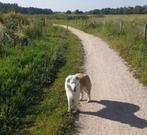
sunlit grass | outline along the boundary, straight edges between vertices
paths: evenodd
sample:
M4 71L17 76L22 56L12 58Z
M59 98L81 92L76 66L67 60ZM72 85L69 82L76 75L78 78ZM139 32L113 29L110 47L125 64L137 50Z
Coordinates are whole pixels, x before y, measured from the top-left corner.
M66 38L66 47L68 48L66 52L64 52L64 53L66 60L66 64L60 70L58 74L57 73L57 78L53 84L50 88L46 89L45 96L44 94L45 98L41 103L41 104L39 108L39 112L37 116L37 119L34 126L31 128L25 131L26 133L36 135L69 135L73 133L74 131L74 125L75 115L67 113L67 104L65 92L64 87L64 81L66 76L70 74L73 74L80 71L81 70L82 60L82 51L81 47L80 42L76 37L68 32L62 37Z

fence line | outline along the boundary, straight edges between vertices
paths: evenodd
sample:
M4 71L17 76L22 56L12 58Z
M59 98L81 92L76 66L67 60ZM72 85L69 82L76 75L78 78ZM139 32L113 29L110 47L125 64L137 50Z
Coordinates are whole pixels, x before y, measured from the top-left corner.
M138 34L138 35L142 35L145 41L147 40L147 25L144 20L144 22L137 22L134 20L131 21L118 19L119 20L114 20L114 21L110 19L109 21L108 17L100 18L98 18L94 16L88 16L83 18L83 17L78 16L78 19L76 16L72 18L71 20L75 20L75 23L82 26L83 27L89 25L90 25L94 28L96 28L97 25L100 24L104 25L104 28L107 24L111 24L112 21L112 25L116 23L116 27L118 27L118 31L116 31L120 33L120 34L126 31L125 30L125 29L129 31L130 28L130 34L134 34L134 32ZM68 31L68 21L71 19L68 19L69 17L67 16L67 29Z
M125 31L123 30L128 26L129 26L128 29L130 26L134 27L134 31L136 28L136 33L137 31L139 35L141 33L143 35L145 42L147 39L147 24L146 24L142 22L138 23L139 22L131 21L132 22L121 20L122 21L119 20L115 22L117 23L116 24L120 25L119 26L119 32L120 34ZM101 23L101 24L105 26L107 24L111 23L111 20L110 23L108 19L106 22L106 17L103 19L98 21ZM91 24L93 24L92 27L93 25L96 26L98 22L97 20L96 22L96 18L92 17L90 18L89 18ZM84 20L87 21L88 19ZM87 25L87 22L86 23Z
M123 30L124 22L122 21L120 21L120 32L121 34Z
M144 27L144 37L146 43L147 33L147 24L145 24Z

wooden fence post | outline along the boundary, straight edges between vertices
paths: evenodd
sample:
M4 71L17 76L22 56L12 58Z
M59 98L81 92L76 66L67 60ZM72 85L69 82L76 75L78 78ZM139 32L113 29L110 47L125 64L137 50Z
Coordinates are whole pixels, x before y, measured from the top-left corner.
M106 18L104 18L103 24L106 25Z
M67 23L67 32L68 30L68 21Z
M67 17L67 32L68 30L68 24L69 26L68 21L68 14Z
M146 43L147 31L147 24L145 24L144 27L144 37Z
M122 33L124 24L123 21L120 21L120 33Z
M85 20L85 25L87 25L88 19Z
M77 17L75 17L75 22L77 26Z
M83 29L83 19L81 15L80 19L81 17L80 21L81 19L81 26Z

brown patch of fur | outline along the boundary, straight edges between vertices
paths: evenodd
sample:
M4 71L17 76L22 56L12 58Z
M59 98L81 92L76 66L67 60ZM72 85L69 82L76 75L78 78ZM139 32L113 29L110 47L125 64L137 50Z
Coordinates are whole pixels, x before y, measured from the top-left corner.
M92 84L91 83L90 79L88 75L84 73L78 73L74 75L76 76L76 77L80 82L80 86L81 92L84 91L89 95L90 95L91 91Z

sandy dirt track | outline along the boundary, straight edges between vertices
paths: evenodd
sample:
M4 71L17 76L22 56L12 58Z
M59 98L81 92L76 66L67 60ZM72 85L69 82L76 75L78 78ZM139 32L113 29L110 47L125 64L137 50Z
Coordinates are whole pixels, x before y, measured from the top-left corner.
M81 135L147 135L147 89L140 84L138 80L133 77L125 63L115 51L109 48L108 44L99 38L76 29L71 27L67 28L73 33L78 36L82 43L86 54L85 59L85 66L87 74L90 76L92 83L92 100L90 104L85 101L80 102L80 111L79 120L76 122L78 126L78 134ZM65 25L61 27L66 27Z

